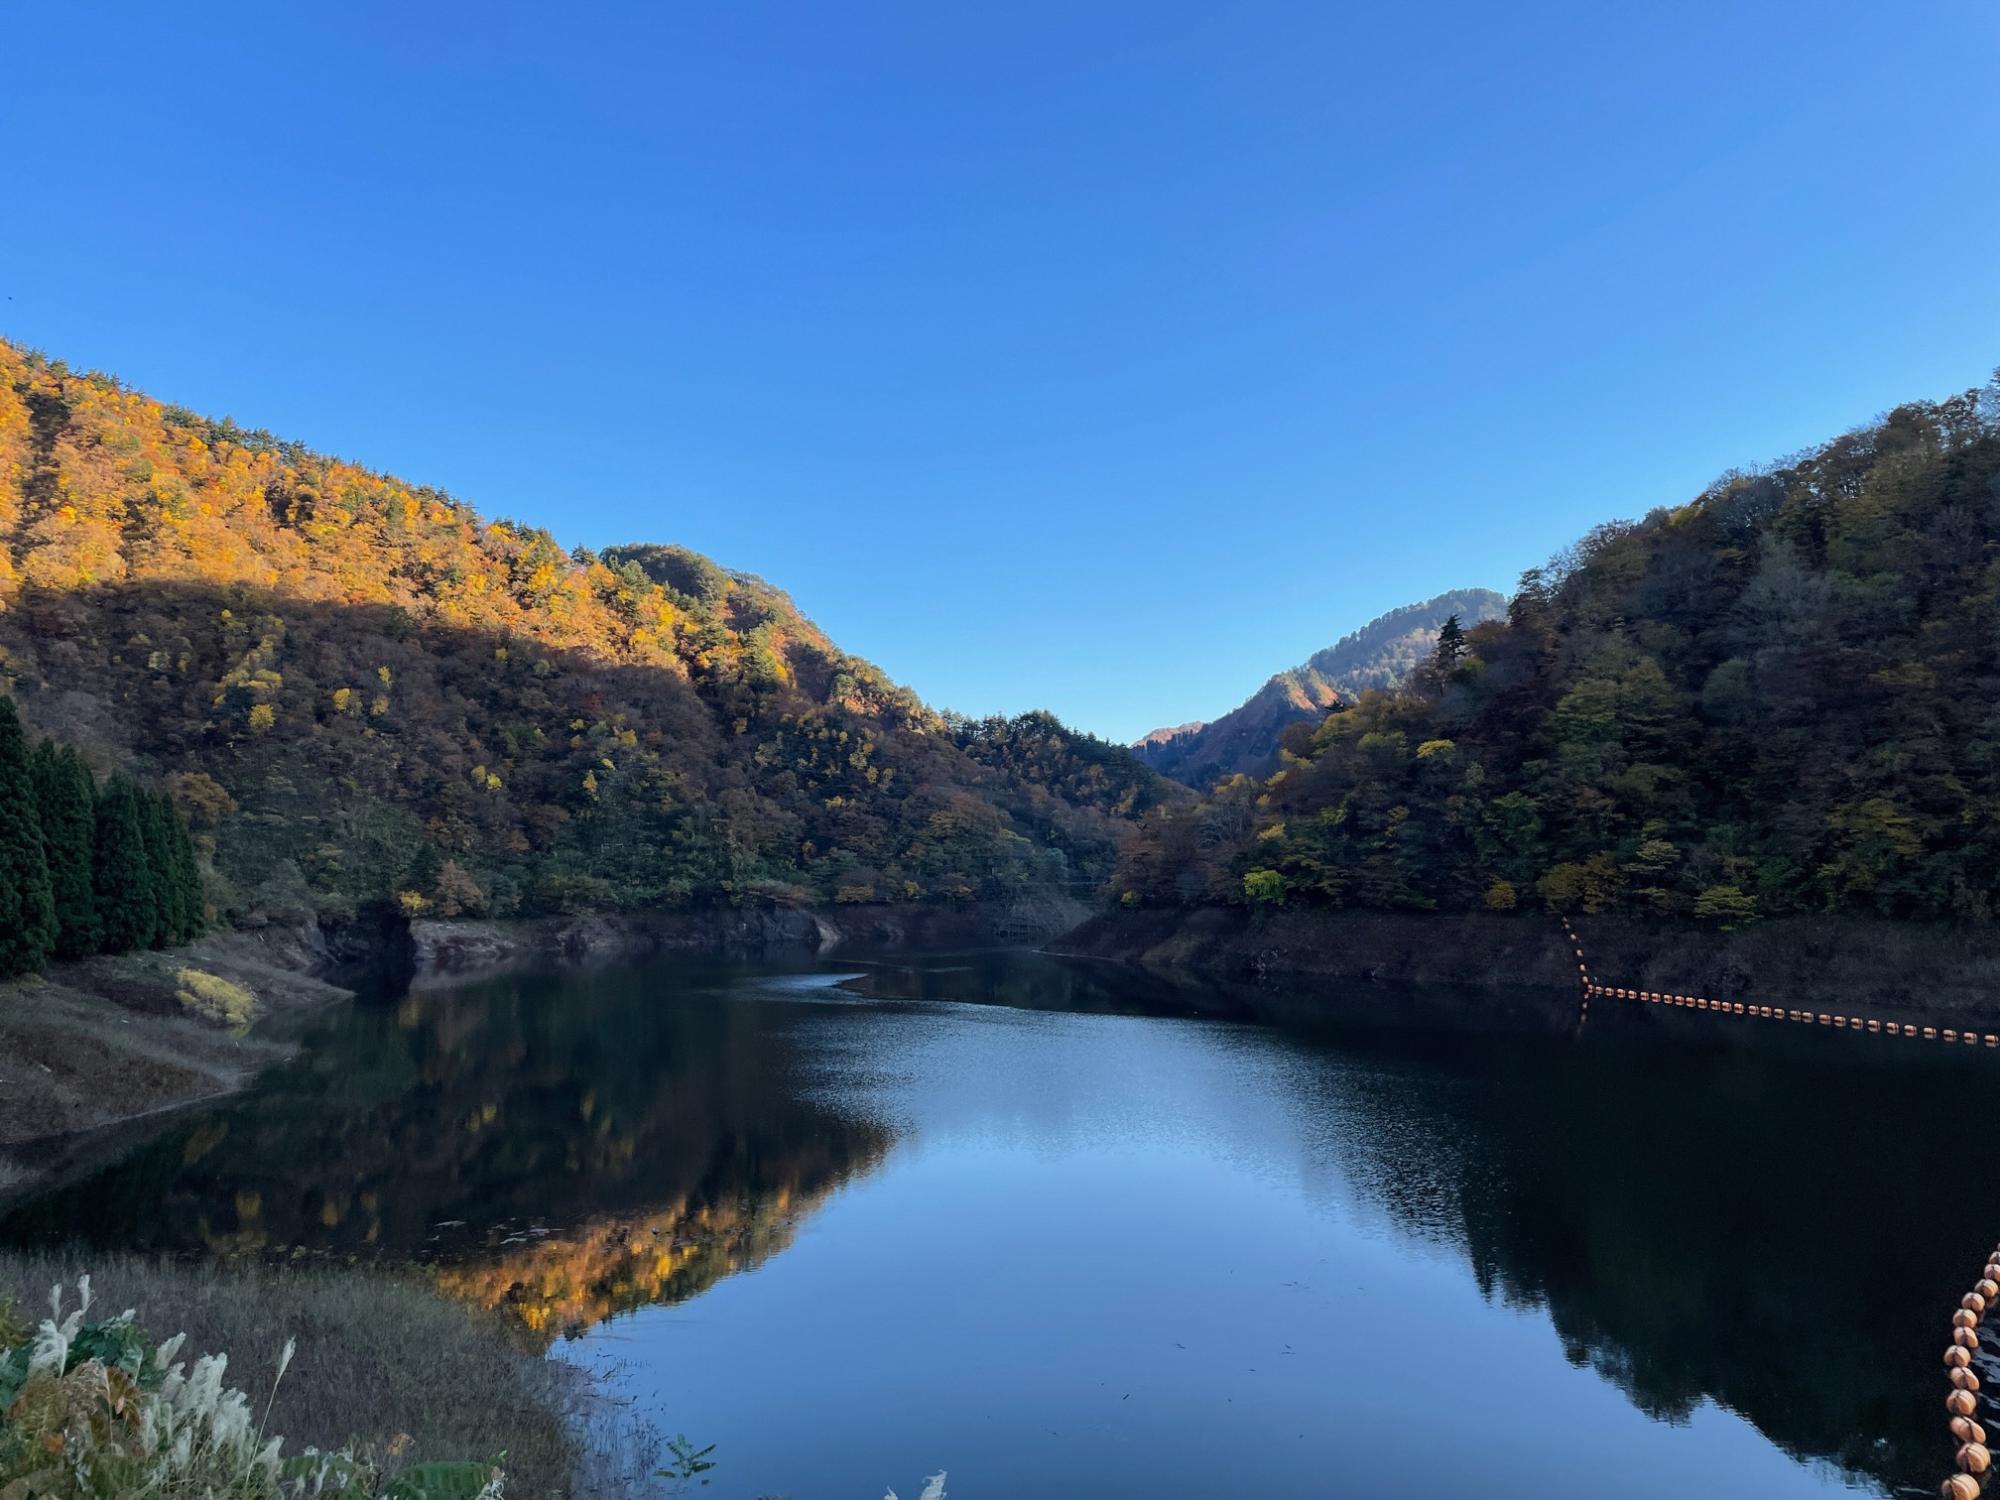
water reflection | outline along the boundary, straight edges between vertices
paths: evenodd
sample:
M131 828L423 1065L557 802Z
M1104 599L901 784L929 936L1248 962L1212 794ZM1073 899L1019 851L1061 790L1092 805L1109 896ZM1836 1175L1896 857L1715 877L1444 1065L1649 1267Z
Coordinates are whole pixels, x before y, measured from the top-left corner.
M1647 1011L1595 1017L1590 1034L1571 1047L1523 1037L1493 1042L1473 1055L1423 1039L1374 1052L1370 1066L1314 1069L1319 1098L1295 1094L1307 1116L1367 1123L1340 1134L1347 1179L1402 1232L1447 1245L1464 1258L1486 1296L1508 1307L1545 1309L1573 1362L1590 1366L1655 1419L1683 1423L1706 1400L1740 1413L1789 1453L1929 1493L1948 1464L1937 1359L1945 1313L1994 1232L1993 1197L1977 1188L1977 1157L1963 1152L1965 1101L1992 1088L1992 1069L1976 1059L1916 1057L1867 1041L1667 1023Z
M726 971L667 974L620 970L590 976L518 975L474 987L409 995L392 1007L357 1007L336 1017L251 1097L183 1119L122 1161L27 1204L0 1222L0 1237L19 1243L69 1240L152 1251L404 1260L436 1264L442 1285L477 1304L507 1309L529 1329L551 1337L653 1301L679 1301L785 1247L797 1223L845 1180L879 1162L890 1141L884 1129L813 1106L792 1084L795 1048L779 1016L714 997L732 978Z
M627 969L511 978L340 1014L256 1095L176 1123L127 1156L12 1212L0 1236L182 1252L384 1257L436 1265L441 1285L550 1339L647 1306L680 1303L773 1256L846 1184L821 1245L775 1261L762 1334L742 1293L713 1337L679 1326L662 1359L700 1361L721 1401L732 1347L760 1362L741 1400L780 1403L796 1369L800 1411L778 1423L758 1404L741 1413L775 1455L791 1440L804 1473L896 1474L952 1453L844 1450L900 1418L841 1407L846 1386L935 1430L955 1417L920 1407L934 1378L902 1355L868 1366L868 1317L963 1328L992 1369L1035 1355L952 1443L996 1445L993 1474L1032 1433L1034 1394L1074 1404L1050 1368L1104 1358L1111 1329L1161 1327L1207 1302L1233 1323L1337 1335L1340 1357L1277 1367L1311 1405L1338 1419L1367 1411L1456 1283L1486 1322L1448 1327L1434 1367L1490 1475L1530 1474L1560 1451L1580 1494L1605 1419L1545 1375L1509 1318L1554 1328L1565 1357L1698 1445L1708 1404L1739 1414L1784 1452L1878 1488L1931 1487L1943 1461L1938 1333L1994 1223L1964 1105L1992 1086L1992 1060L1647 1009L1602 1007L1580 1035L1569 997L1360 990L1338 995L1180 987L1109 968L989 955L849 960L837 971ZM1437 1417L1421 1408L1348 1427L1326 1455L1270 1451L1220 1382L1223 1356L1157 1378L1216 1430L1144 1429L1130 1404L1102 1418L1099 1454L1064 1450L1063 1474L1111 1487L1157 1455L1156 1493L1196 1493L1204 1443L1237 1437L1231 1459L1268 1494L1310 1493L1332 1463L1357 1494L1389 1479ZM1376 1269L1385 1243L1401 1276L1437 1260L1438 1297L1330 1289L1313 1326L1290 1289L1245 1287L1214 1247ZM1657 1474L1621 1480L1621 1494L1678 1493ZM1529 1388L1548 1406L1502 1422Z

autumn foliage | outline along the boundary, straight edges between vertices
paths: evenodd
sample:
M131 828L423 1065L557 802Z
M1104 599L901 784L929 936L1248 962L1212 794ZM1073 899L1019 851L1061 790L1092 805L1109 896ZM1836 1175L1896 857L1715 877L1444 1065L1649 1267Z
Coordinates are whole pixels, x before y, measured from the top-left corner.
M35 726L83 745L94 761L168 780L212 859L223 909L338 910L390 898L414 913L489 914L700 902L966 899L1053 888L1090 892L1109 874L1121 823L1163 795L1089 739L1038 719L1032 768L985 752L870 664L841 652L776 589L677 547L564 551L546 531L481 516L448 495L191 413L0 342L0 673Z

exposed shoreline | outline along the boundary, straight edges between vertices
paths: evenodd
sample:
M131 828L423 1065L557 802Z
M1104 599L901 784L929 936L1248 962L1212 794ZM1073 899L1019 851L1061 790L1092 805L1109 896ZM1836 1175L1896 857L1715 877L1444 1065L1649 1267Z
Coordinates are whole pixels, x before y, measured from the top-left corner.
M1053 955L1113 961L1221 981L1260 982L1321 978L1483 989L1546 985L1573 992L1579 984L1575 958L1558 922L1549 915L1423 914L1299 909L1255 912L1239 908L1102 912L1047 945ZM1836 1001L1865 1012L2000 1018L2000 930L1850 917L1791 917L1730 930L1607 915L1571 918L1590 951L1593 978L1605 984L1778 1004Z
M778 907L586 915L518 920L419 920L409 924L411 982L422 986L465 982L518 967L554 963L597 963L679 952L750 956L774 952L828 953L844 947L939 947L1045 943L1088 918L1090 908L1065 898L1050 897L1016 902L929 906L868 903L827 907Z

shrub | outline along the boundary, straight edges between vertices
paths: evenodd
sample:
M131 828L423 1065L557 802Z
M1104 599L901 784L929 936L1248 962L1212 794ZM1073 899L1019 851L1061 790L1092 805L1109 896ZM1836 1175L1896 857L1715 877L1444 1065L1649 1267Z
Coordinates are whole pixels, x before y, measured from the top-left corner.
M1705 888L1697 897L1694 904L1694 913L1699 918L1717 920L1727 927L1755 919L1757 907L1755 897L1735 885L1719 884Z
M51 1313L29 1337L7 1308L0 1315L0 1411L0 1493L50 1500L103 1500L122 1495L253 1500L499 1500L502 1476L497 1466L472 1463L425 1464L386 1480L372 1458L346 1450L283 1456L283 1439L265 1435L264 1424L296 1345L287 1341L261 1418L244 1392L224 1386L227 1354L204 1355L190 1368L177 1360L181 1336L153 1345L135 1323L135 1312L87 1323L92 1301L89 1276L78 1278L79 1305L65 1312L62 1286L51 1290Z
M1252 869L1244 875L1242 883L1245 898L1253 905L1277 904L1282 898L1284 891L1284 878L1278 871L1267 869Z
M257 997L248 989L215 975L186 966L176 972L177 998L182 1005L209 1020L225 1023L238 1033L246 1032L258 1013Z

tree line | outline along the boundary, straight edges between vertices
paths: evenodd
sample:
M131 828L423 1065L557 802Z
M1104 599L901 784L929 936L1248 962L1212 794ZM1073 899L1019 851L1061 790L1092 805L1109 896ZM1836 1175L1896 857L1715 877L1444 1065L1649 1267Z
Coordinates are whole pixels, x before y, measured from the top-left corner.
M167 795L118 775L101 786L76 750L47 738L30 747L12 698L0 695L0 980L37 972L52 958L69 959L188 942L206 925L200 866L188 826Z

